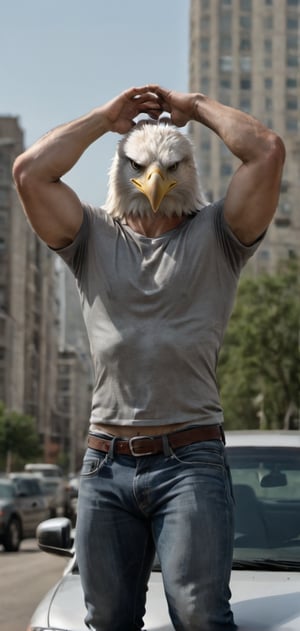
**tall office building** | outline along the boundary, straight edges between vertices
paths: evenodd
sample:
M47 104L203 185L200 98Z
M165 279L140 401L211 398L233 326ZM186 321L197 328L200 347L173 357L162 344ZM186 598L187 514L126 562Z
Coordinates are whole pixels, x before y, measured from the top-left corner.
M8 409L31 415L36 419L37 428L44 441L51 432L51 418L55 397L57 361L57 348L55 342L57 311L54 289L55 282L54 269L54 255L37 237L31 229L22 210L12 178L12 165L15 158L23 149L23 133L17 118L12 116L0 116L0 399Z
M272 272L280 259L300 254L300 215L298 206L300 195L300 24L300 0L190 0L190 91L204 93L226 104L250 113L279 134L285 142L287 154L280 199L276 214L265 239L251 263L252 268L258 272L264 269ZM209 199L218 199L223 196L238 162L214 133L198 123L191 123L191 133L195 143L202 182Z

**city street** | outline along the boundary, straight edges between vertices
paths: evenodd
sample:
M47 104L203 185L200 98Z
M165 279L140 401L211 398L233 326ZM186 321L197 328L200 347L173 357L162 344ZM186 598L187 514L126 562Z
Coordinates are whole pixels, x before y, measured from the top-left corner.
M25 631L31 615L41 598L58 579L67 563L68 559L44 553L39 550L34 539L29 539L22 542L19 552L13 553L7 553L0 549L0 631Z

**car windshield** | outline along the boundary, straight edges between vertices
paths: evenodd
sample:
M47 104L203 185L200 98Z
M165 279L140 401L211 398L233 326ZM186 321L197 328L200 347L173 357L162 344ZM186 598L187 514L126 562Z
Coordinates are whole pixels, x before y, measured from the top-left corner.
M58 487L58 482L52 481L53 480L47 481L49 480L44 480L41 482L42 486L46 492L47 493L52 492L56 492Z
M0 480L0 498L3 499L10 499L14 497L14 491L12 486L8 484L4 483L3 484Z
M300 564L300 458L299 449L283 447L227 447L228 458L231 470L235 503L235 540L234 557L235 561L253 561L262 560L270 562L282 563L291 561Z

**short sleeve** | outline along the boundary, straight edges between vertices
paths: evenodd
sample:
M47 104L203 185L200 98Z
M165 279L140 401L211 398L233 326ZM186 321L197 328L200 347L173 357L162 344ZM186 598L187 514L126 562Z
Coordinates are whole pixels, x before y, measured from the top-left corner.
M226 259L230 264L234 272L237 273L243 268L251 256L255 253L262 241L265 235L265 231L253 244L247 245L242 243L235 235L226 221L224 215L224 205L223 200L215 205L215 211L214 224L218 243L223 252Z
M83 206L83 219L79 230L71 244L63 248L55 249L55 251L64 261L78 280L81 277L86 256L86 252L88 244L91 220L91 210L88 206Z

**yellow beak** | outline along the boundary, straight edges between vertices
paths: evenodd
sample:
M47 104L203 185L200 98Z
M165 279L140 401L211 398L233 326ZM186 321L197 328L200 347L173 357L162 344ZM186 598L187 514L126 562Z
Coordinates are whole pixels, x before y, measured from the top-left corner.
M153 212L156 213L159 209L161 202L168 192L176 186L177 182L178 181L169 179L168 174L165 173L157 167L151 167L139 178L132 178L131 181L136 187L141 192L147 197L151 205Z

